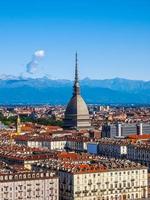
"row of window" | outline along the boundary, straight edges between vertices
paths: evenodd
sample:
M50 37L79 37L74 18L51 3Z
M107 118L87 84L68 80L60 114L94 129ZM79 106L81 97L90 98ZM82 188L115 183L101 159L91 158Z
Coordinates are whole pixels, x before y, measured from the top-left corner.
M51 177L51 173L49 174L50 173L43 174L45 173L37 173L35 174L27 174L13 175L15 176L10 175L6 176L8 175L2 176L0 176L0 181L7 180L5 181L9 180L13 180L14 178L14 180L23 179L38 178L43 178L46 174L46 177Z
M137 174L141 173L141 170L136 170L132 171L122 171L118 172L104 173L97 173L89 174L88 177L94 176L92 177L95 178L98 176L102 176L102 177L106 176L110 176L119 175L120 176L124 174L125 175ZM78 174L77 179L80 179L82 177L79 175ZM142 173L145 174L146 172L146 170L143 170ZM88 175L84 175L83 179L84 177L86 180L87 176Z

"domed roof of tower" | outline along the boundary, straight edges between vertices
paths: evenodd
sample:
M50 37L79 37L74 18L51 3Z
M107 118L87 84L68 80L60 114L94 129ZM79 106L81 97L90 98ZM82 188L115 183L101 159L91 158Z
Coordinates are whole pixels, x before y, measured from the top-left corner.
M66 111L65 113L68 114L83 115L89 115L89 112L87 106L85 102L81 96L82 95L75 95L77 96L73 96L69 102L67 106Z

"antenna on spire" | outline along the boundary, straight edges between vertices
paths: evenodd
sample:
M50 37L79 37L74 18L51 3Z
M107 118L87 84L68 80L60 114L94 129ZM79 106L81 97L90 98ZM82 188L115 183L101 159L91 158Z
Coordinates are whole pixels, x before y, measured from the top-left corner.
M75 58L75 82L78 82L78 56L76 51Z
M75 58L75 77L74 86L74 90L73 95L77 95L80 94L80 88L79 84L78 71L78 55L76 51Z

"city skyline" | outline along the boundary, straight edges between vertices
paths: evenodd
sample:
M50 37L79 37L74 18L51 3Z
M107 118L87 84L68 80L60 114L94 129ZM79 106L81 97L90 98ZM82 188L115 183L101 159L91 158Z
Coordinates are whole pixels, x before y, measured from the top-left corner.
M147 0L130 1L122 2L116 0L104 2L98 0L82 2L78 0L70 2L66 0L62 2L58 0L54 2L45 0L41 2L40 0L34 1L21 1L21 3L17 0L12 1L8 0L0 3L0 24L1 28L0 33L1 34L0 41L1 45L0 64L1 75L3 74L20 75L32 77L37 77L47 75L51 78L73 79L74 61L74 54L77 49L79 56L79 63L80 79L87 77L94 79L104 79L118 77L126 78L130 79L149 80L149 74L150 70L149 65L150 41L149 37L150 31L150 2ZM29 63L33 70L29 70Z
M144 0L88 0L84 1L78 0L5 0L0 2L0 109L0 200L107 200L150 200L150 80L149 76L150 70L149 66L150 42L150 0Z

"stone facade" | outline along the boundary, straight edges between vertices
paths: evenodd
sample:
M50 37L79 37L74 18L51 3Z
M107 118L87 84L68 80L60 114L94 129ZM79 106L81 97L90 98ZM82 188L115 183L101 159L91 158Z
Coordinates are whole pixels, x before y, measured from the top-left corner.
M52 172L48 172L46 173L43 172L39 173L22 173L10 174L0 175L0 200L49 200L58 200L59 198L59 184L58 177L56 177Z
M136 199L147 198L148 196L148 176L147 169L143 167L143 168L132 169L132 168L125 169L119 170L116 169L107 171L95 172L94 170L90 172L86 172L86 168L85 170L81 172L73 173L65 171L61 171L59 172L60 182L60 199L63 200L117 200Z

